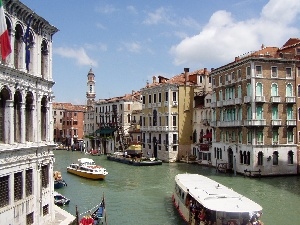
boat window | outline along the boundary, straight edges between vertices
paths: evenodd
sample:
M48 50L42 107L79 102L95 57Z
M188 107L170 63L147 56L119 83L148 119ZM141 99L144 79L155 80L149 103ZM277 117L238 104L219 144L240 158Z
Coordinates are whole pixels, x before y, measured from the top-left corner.
M239 213L226 213L227 217L231 219L239 219Z

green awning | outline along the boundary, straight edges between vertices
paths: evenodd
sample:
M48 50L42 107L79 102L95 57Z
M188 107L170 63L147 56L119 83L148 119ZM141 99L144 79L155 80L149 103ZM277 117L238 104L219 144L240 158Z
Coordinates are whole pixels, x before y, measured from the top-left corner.
M99 134L111 134L117 130L114 128L101 128L95 131L96 135Z

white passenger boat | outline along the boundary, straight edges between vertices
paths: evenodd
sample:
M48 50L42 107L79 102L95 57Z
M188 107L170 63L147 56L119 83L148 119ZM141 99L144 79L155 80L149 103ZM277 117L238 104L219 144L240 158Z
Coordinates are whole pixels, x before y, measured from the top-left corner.
M250 224L255 225L260 225L264 224L260 220L262 207L248 198L221 184L207 177L197 174L178 174L175 178L175 189L172 198L175 206L183 218L191 225L205 224L220 225L226 224L233 225L246 225Z
M78 158L78 163L74 163L70 164L67 168L67 172L83 177L96 180L100 179L101 180L105 179L105 178L108 173L105 168L95 164L94 160L87 158L80 158L79 160Z

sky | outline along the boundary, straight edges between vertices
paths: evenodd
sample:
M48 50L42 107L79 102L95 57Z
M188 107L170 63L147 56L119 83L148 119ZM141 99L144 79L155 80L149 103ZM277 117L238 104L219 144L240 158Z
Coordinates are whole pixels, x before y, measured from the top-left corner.
M147 82L152 82L152 76L162 76L170 78L183 72L184 68L189 68L193 71L205 68L217 68L233 61L235 57L260 49L262 45L273 47L281 47L290 38L300 38L300 0L158 0L149 1L135 0L88 0L84 1L74 0L51 0L45 1L35 0L19 0L59 30L53 37L53 78L55 83L53 90L56 102L68 102L74 104L86 104L87 80L87 75L91 67L95 75L96 87L96 100L120 96L131 93L145 87Z

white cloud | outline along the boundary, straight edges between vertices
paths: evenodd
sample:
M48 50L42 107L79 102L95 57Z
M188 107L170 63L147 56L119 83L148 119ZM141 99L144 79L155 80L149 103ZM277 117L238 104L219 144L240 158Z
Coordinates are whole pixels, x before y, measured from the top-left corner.
M103 5L105 6L100 6L96 8L96 11L104 14L110 14L115 12L119 10L112 5Z
M213 14L209 21L197 35L183 39L178 45L172 46L170 52L174 57L174 63L177 65L189 65L193 64L204 66L220 66L233 61L235 56L238 56L252 50L258 50L263 43L266 46L275 46L280 47L291 37L299 36L299 29L292 24L300 13L300 1L296 0L270 0L262 10L259 17L243 21L236 21L229 11L218 11Z
M103 30L106 30L106 27L102 24L98 22L97 24L96 22L96 27Z
M57 48L54 48L54 53L61 56L62 57L66 58L75 59L77 64L81 66L87 66L85 65L92 66L90 65L97 67L98 63L94 60L89 57L86 52L84 48L80 47L75 49L66 47L61 47Z
M140 52L142 47L141 47L140 43L136 42L129 42L127 43L123 43L124 46L126 50L131 52L138 53Z
M163 23L168 24L174 24L174 22L170 19L168 10L162 7L159 7L161 8L155 10L155 12L149 12L146 19L143 22L144 24L151 25Z
M135 7L131 5L126 7L128 11L132 13L133 14L137 14L138 13Z

